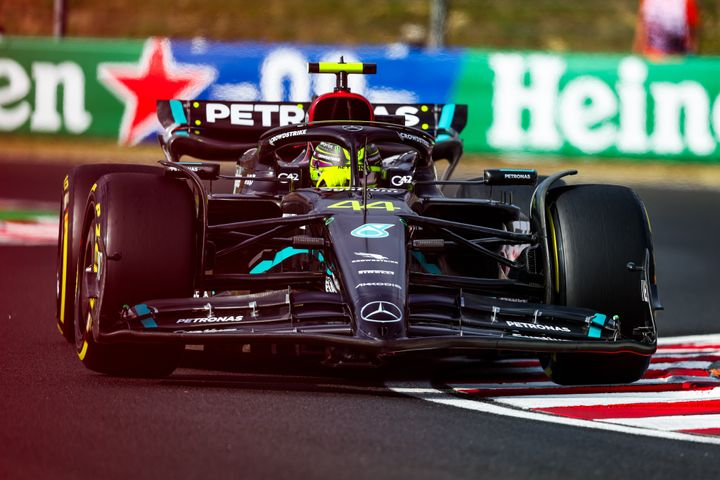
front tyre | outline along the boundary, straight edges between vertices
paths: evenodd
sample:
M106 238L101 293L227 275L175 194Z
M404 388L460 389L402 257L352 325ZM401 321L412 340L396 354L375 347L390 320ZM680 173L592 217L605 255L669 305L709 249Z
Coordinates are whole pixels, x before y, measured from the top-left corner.
M129 164L93 164L74 167L64 179L62 192L59 229L56 284L56 319L59 330L70 343L74 343L74 299L76 283L76 268L82 254L82 239L86 206L89 193L93 185L102 176L110 173L129 172L161 175L163 171L161 167Z
M103 176L97 183L97 188L90 194L86 211L82 260L78 264L78 288L76 293L74 322L77 354L82 363L91 370L111 375L141 377L161 377L169 375L176 368L184 346L173 344L111 344L96 342L100 334L126 328L121 316L124 306L131 306L153 298L191 297L193 290L195 237L194 203L191 191L183 181L154 175L121 173Z
M622 338L648 342L655 342L655 325L649 299L649 282L654 277L653 251L648 218L643 204L630 188L611 185L578 185L555 188L548 193L548 227L551 255L554 303L569 306L589 308L610 315L617 315L620 320ZM545 371L554 382L565 385L631 383L641 378L649 365L650 357L631 353L603 354L572 353L555 353L541 358ZM647 257L649 272L629 269L628 264L643 266Z

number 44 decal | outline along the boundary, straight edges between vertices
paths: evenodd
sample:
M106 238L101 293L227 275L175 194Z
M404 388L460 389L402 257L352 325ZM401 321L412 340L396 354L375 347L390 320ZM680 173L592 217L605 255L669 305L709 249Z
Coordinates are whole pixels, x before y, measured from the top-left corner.
M400 207L395 206L391 201L380 201L370 202L365 205L361 204L361 202L356 200L345 200L329 205L328 208L333 209L351 209L357 211L375 209L384 210L390 212L400 210Z

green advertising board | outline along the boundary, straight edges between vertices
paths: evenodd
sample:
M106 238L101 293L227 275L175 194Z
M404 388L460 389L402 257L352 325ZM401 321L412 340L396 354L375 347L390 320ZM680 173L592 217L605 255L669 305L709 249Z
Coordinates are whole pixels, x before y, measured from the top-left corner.
M342 55L349 61L377 62L378 75L351 78L351 88L378 103L415 104L419 102L468 104L469 120L463 135L466 152L513 152L571 156L610 157L705 162L720 162L720 58L690 57L654 62L635 56L533 52L504 52L461 49L432 53L393 46L365 46L357 47L226 43L155 38L145 40L63 39L7 37L0 39L0 132L110 138L128 146L153 137L159 127L154 111L156 100L172 98L253 101L306 101L333 86L324 79L307 75L307 61L331 61Z
M0 131L9 132L91 136L117 138L120 121L124 111L124 106L111 91L98 81L97 74L98 65L105 62L138 62L145 42L128 40L70 39L59 41L35 38L10 38L0 42Z
M636 157L641 158L692 159L696 161L720 161L720 61L716 58L695 57L652 62L634 56L490 52L474 51L466 54L452 101L471 105L467 129L464 135L467 151L521 152L584 156Z

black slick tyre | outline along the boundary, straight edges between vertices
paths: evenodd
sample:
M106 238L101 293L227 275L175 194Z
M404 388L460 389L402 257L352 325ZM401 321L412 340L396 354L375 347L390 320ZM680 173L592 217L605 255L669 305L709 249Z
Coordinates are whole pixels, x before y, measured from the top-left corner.
M590 308L619 318L622 338L640 340L649 335L654 342L655 327L652 310L643 291L643 281L654 273L628 269L628 263L642 266L646 257L650 259L649 269L653 270L651 234L645 208L635 193L629 188L610 185L579 185L555 188L548 193L548 232L550 236L554 304ZM641 378L649 365L650 357L631 353L602 354L572 353L555 353L540 358L545 371L554 382L566 385L589 384L616 384L633 382Z
M75 298L75 343L78 356L84 365L91 370L111 375L141 377L162 377L170 374L176 368L184 346L175 344L122 344L97 342L100 334L126 328L121 316L124 306L131 306L153 298L169 298L190 297L193 292L195 235L194 199L185 181L154 175L131 173L116 173L103 176L97 183L97 188L90 193L85 214L82 255L78 264L79 285Z
M74 309L74 297L76 286L76 268L81 252L81 241L85 210L88 196L92 187L99 178L108 173L124 172L153 173L158 175L162 174L162 169L154 166L119 164L94 164L74 167L63 180L59 225L56 285L56 319L59 330L70 343L74 343L74 325L73 321Z

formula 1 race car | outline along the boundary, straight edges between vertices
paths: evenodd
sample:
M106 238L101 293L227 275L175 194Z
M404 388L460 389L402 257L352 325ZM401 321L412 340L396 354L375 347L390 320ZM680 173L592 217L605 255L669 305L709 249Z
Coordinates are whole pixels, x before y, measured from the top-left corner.
M158 103L158 115L165 131L159 138L166 160L159 166L100 164L75 167L64 181L58 260L58 325L88 369L113 375L164 376L175 370L185 345L236 347L239 356L267 353L313 357L328 365L378 365L389 359L513 353L538 356L551 380L561 384L626 383L642 377L656 348L655 311L659 309L650 227L645 208L635 192L623 186L564 184L571 170L540 178L534 170L493 169L472 180L452 180L450 176L463 155L459 135L467 120L467 106L374 104L348 89L348 74L375 74L375 64L341 63L310 64L310 72L336 74L336 89L308 103L261 103L165 100ZM185 154L201 160L236 161L234 174L222 174L219 162L179 161ZM438 180L435 165L447 161L444 175Z

